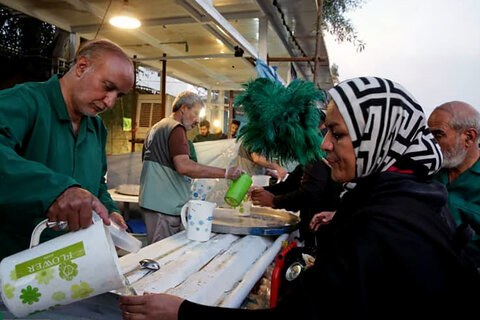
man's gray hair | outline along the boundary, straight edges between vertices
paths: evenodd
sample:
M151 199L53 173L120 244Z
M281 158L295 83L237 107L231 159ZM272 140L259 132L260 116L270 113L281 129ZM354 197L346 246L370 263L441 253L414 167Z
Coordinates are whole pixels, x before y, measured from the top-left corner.
M472 106L466 103L458 101L451 101L453 102L446 103L434 109L434 111L438 110L442 110L449 113L451 116L450 123L450 127L456 131L462 131L471 128L475 129L479 134L479 140L477 143L480 141L480 113ZM453 104L462 104L469 107L469 110L464 112L460 112L457 110L455 110Z
M128 61L134 66L129 56L123 51L121 47L114 43L108 40L104 39L98 39L89 41L82 43L76 54L74 60L75 64L80 57L84 56L92 60L95 60L105 53L109 53L113 54Z
M182 92L178 95L177 96L173 102L173 104L172 111L175 112L179 110L184 103L188 109L189 109L193 108L197 103L200 103L203 107L203 102L201 98L201 97L194 93L189 91L186 91Z

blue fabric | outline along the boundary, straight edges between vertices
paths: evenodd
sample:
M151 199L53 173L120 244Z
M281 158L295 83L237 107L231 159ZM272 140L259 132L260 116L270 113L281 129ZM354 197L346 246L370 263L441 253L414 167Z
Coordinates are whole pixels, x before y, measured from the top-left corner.
M128 231L131 231L132 233L139 234L146 234L146 228L145 224L142 219L130 219L126 221L126 223L129 229Z
M256 67L255 67L258 76L263 78L267 78L273 81L280 83L284 86L284 83L282 79L278 77L277 71L276 73L277 67L276 66L272 67L266 64L263 60L257 58L256 63Z

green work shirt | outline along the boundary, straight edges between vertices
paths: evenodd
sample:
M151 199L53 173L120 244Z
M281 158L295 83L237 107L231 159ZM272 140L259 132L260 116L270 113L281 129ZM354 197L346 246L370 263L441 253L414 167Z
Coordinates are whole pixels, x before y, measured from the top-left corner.
M9 89L0 91L0 241L0 259L28 247L32 230L37 223L46 218L46 214L50 206L63 191L72 186L80 186L99 198L110 212L118 211L115 203L109 195L104 177L107 169L105 147L107 131L100 117L83 117L76 138L62 93L58 77L56 76L45 82L21 84Z
M478 249L480 249L480 220L480 158L473 166L463 173L452 182L448 183L448 169L443 169L434 176L434 179L442 183L447 187L448 193L448 207L457 225L459 225L463 222L467 222L475 230L476 234L473 239L471 244Z

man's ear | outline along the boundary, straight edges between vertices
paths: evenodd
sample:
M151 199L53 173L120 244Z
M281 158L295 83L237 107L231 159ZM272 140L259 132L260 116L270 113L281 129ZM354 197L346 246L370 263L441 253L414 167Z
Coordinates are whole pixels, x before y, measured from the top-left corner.
M85 56L82 56L78 58L76 63L75 66L75 72L77 76L81 76L90 66L91 64L90 60Z
M476 147L477 143L476 142L478 138L478 134L477 130L473 128L466 129L463 133L465 137L465 144L467 148L473 146L471 145L475 145Z

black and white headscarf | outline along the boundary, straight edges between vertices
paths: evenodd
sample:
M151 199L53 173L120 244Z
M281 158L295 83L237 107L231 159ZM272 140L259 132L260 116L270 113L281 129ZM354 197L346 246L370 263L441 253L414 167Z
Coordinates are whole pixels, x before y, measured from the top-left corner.
M368 77L349 79L329 90L330 95L336 104L347 126L353 145L356 157L356 178L364 177L374 173L385 171L399 162L409 162L422 169L426 175L432 175L440 169L443 160L441 150L434 138L427 127L425 115L421 107L410 94L402 86L387 79Z

